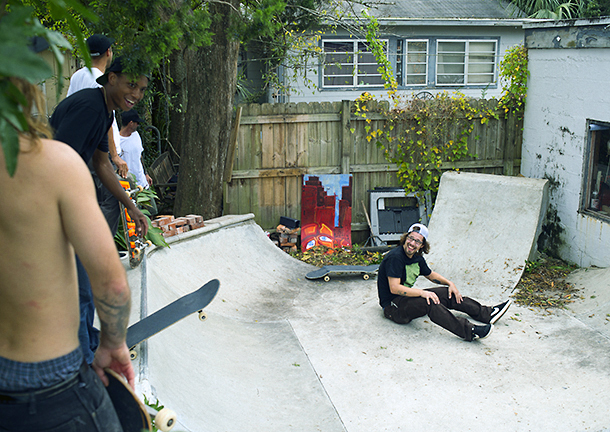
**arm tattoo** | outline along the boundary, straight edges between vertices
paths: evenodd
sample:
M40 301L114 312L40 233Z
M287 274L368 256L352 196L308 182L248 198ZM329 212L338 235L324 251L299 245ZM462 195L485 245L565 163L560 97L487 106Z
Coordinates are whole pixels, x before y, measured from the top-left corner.
M130 302L123 299L110 299L94 296L95 302L100 320L101 328L102 332L111 340L124 339L126 334L127 325L129 321L130 306ZM119 303L123 300L122 304L117 304L117 300Z

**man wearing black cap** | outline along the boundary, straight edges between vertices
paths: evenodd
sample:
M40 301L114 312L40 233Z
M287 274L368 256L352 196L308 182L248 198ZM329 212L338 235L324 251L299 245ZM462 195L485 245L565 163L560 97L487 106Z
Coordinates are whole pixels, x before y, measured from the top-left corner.
M67 93L67 97L80 90L87 88L98 88L102 86L97 83L96 79L103 75L112 62L113 56L113 51L112 46L115 40L100 34L95 34L87 39L87 45L89 49L92 61L92 68L90 71L87 67L83 67L74 73L70 80L70 85ZM115 234L118 228L120 213L118 202L116 198L102 186L101 182L95 173L92 166L89 166L95 183L98 197L98 202L109 224L112 233ZM128 164L119 156L121 152L119 130L115 117L111 128L108 132L108 139L109 145L108 150L111 160L115 165L119 173L122 177L126 177L128 172Z
M103 75L107 67L111 64L113 56L112 44L114 43L114 40L103 35L95 34L88 38L86 42L90 52L92 63L92 68L90 71L87 67L83 67L75 72L70 79L70 83L67 94L67 97L80 90L86 88L95 88L100 86L95 80Z
M135 77L122 73L123 69L121 59L117 58L103 75L96 80L102 87L81 90L60 102L51 117L50 123L54 131L54 138L69 145L87 162L91 161L95 171L104 186L125 206L136 223L136 231L143 236L147 234L148 224L146 217L131 201L120 184L108 157L108 132L113 120L112 111L118 109L128 111L143 98L149 80L144 74ZM81 313L81 324L79 330L79 339L87 362L91 363L98 341L98 331L93 328L94 306L88 277L78 258L77 264ZM87 218L87 214L79 217Z

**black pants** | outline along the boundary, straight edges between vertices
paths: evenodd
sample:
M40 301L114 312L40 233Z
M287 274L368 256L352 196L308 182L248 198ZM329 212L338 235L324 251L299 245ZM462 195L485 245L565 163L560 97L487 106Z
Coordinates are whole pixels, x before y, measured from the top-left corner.
M10 393L0 392L0 431L14 431L33 432L37 431L52 432L122 432L122 427L104 385L94 371L84 363L74 377L52 387L41 390L16 393Z
M477 321L484 323L489 323L493 307L483 306L475 300L467 297L463 297L462 302L458 304L453 295L450 300L447 287L427 289L437 294L441 304L434 304L431 300L429 305L426 299L421 297L408 297L402 296L395 298L391 304L384 309L384 313L385 317L399 324L407 324L412 320L427 315L431 321L456 335L468 341L473 340L472 328L473 324L465 318L455 316L450 310L456 310L465 313Z
M94 169L91 160L88 165L93 178L96 190L97 200L103 214L107 221L113 236L116 234L119 225L120 213L119 201L103 184Z

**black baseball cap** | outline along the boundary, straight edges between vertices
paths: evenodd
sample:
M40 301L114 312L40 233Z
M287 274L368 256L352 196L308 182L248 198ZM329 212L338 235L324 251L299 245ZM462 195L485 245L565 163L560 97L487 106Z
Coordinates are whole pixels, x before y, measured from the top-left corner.
M95 34L88 38L86 42L90 52L91 57L97 57L101 55L107 51L111 46L114 42L114 39L105 36L100 34Z
M144 121L139 115L137 111L133 109L132 110L126 111L121 114L122 125L126 125L130 123L129 122L143 123Z
M107 83L108 79L108 74L111 72L117 73L121 73L123 69L123 67L121 57L116 57L113 61L111 65L106 69L105 73L96 79L97 83L103 86Z
M106 70L104 74L96 79L97 83L103 86L108 82L108 76L110 72L118 73L122 73L124 68L123 61L123 57L120 56L115 58L110 66ZM139 73L144 76L150 80L150 74L146 73Z

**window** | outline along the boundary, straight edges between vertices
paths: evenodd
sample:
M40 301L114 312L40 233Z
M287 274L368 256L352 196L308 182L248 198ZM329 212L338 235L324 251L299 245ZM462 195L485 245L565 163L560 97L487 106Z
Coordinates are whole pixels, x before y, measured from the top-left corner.
M589 121L588 154L588 159L585 169L585 179L583 196L585 197L583 208L589 211L595 212L597 215L610 217L610 123L599 122L595 121Z
M379 87L384 85L384 80L381 73L378 70L379 64L367 45L366 41L351 40L347 41L340 41L326 40L322 42L325 55L325 59L323 69L323 87L327 88L340 87ZM386 47L386 56L387 54L387 41L382 41Z
M419 85L423 86L427 85L428 63L428 40L406 40L406 66L405 81L407 86L415 85Z
M481 85L495 83L495 76L496 41L438 40L437 47L436 82L439 86L471 85Z

